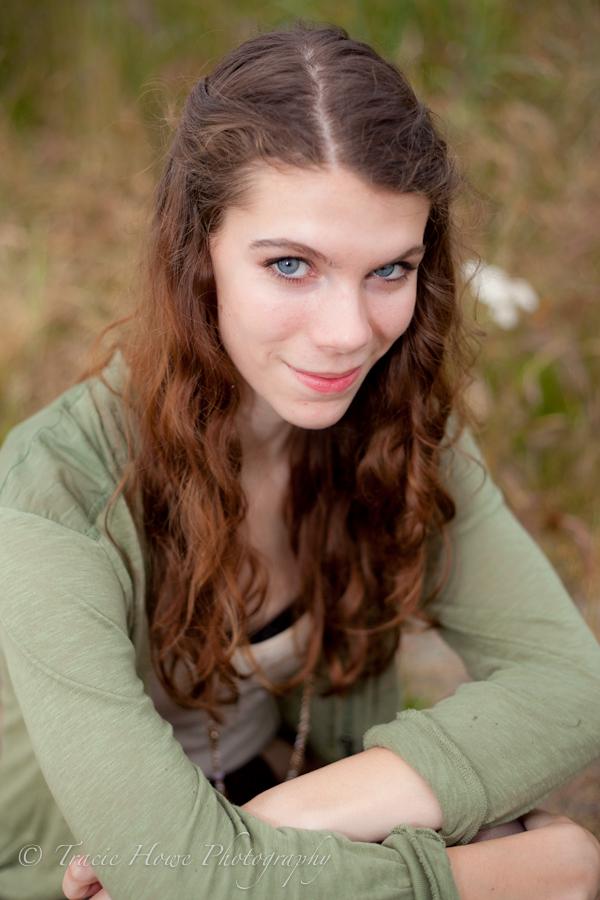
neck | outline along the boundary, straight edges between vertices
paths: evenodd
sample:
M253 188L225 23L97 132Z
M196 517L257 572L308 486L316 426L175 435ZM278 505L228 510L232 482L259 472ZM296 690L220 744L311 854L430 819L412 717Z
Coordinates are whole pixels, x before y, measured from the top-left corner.
M237 415L237 423L241 441L245 464L258 465L271 465L281 461L286 457L287 443L293 426L282 418L261 398L252 395L244 399Z

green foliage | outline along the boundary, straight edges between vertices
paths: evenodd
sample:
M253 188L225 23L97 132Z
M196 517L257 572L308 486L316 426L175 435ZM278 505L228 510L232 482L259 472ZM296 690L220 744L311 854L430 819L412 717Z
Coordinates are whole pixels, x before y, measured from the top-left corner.
M342 24L355 36L373 43L386 55L406 64L428 92L468 92L470 104L503 96L521 78L530 92L533 82L552 80L552 72L541 70L535 59L525 52L519 38L544 8L539 1L526 5L510 0L501 4L493 0L351 0L281 0L257 4L242 0L225 0L216 4L206 0L4 0L0 26L0 95L13 124L21 127L70 119L75 128L86 105L103 101L106 108L115 98L115 90L137 99L141 90L168 69L176 76L178 64L186 77L193 66L198 70L259 28L278 26L298 18ZM566 56L562 44L557 51Z
M430 700L424 697L405 694L403 698L403 709L410 709L421 710L428 709L432 704Z

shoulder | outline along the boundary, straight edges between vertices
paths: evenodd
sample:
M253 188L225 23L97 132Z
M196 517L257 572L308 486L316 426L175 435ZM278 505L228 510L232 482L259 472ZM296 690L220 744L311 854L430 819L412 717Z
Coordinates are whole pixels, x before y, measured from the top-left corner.
M445 444L440 455L440 478L452 497L456 507L456 514L451 523L451 530L456 533L469 529L493 514L505 504L502 492L494 482L477 443L468 427L457 432L456 422L451 418L448 426Z
M10 432L0 451L0 574L5 588L0 606L0 619L4 627L24 615L27 622L36 609L43 620L51 607L66 616L74 605L93 608L107 619L127 627L134 637L142 626L145 591L146 555L142 527L120 492L111 504L127 461L127 439L124 406L120 396L121 372L112 363L100 377L78 384Z
M513 518L506 507L503 494L493 480L476 440L468 428L458 429L456 421L450 418L439 461L439 478L455 503L455 515L445 529L445 536L437 529L433 529L428 538L426 552L426 570L422 598L429 598L440 583L447 583L448 565L464 555L471 535L476 532L487 535L491 544L503 540L507 520L512 522Z
M8 435L0 451L0 509L10 509L35 514L85 534L93 530L98 514L108 503L122 474L127 456L127 444L124 409L119 394L121 379L120 365L115 360L104 374L104 380L97 378L76 385L39 412L16 427Z

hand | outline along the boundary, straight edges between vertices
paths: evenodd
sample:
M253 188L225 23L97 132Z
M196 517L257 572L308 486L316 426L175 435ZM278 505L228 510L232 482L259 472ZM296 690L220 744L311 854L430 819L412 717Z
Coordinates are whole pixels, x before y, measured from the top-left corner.
M591 833L564 816L555 815L535 809L524 817L525 833L462 846L452 847L447 850L456 884L462 900L566 900L597 900L600 889L600 846Z
M563 826L563 831L568 834L568 838L573 844L577 862L576 871L582 870L581 895L586 900L600 900L600 842L586 829L565 816L549 813L540 809L532 809L523 819L526 830L531 831L542 828Z
M541 809L535 808L522 817L524 826L527 831L533 830L551 825L572 825L579 829L588 831L575 823L571 819L566 816L547 812Z
M108 893L104 890L91 865L85 861L85 856L78 856L70 863L65 873L62 884L63 891L68 900L80 900L94 896L99 900L110 900Z

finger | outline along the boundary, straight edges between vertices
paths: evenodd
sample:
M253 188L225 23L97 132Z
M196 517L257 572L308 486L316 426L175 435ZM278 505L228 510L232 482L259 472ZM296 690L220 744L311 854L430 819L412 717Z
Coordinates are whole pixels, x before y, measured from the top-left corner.
M92 867L87 861L85 856L78 856L68 866L63 879L62 886L63 891L68 900L77 900L98 895L98 900L105 900L109 896L104 892L104 897L100 894L103 890L101 885Z
M67 872L63 878L62 889L67 900L83 900L83 898L88 898L96 896L98 900L105 900L108 896L98 881L94 880L84 884L76 883Z

